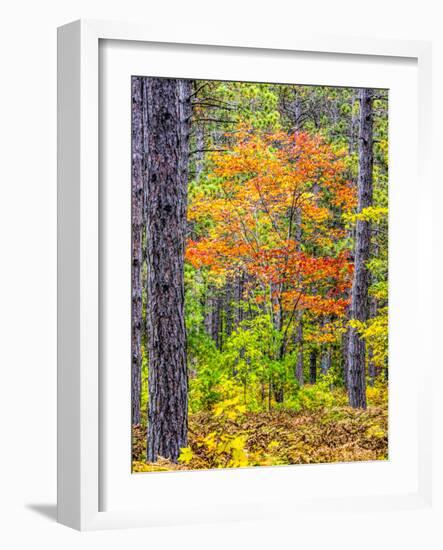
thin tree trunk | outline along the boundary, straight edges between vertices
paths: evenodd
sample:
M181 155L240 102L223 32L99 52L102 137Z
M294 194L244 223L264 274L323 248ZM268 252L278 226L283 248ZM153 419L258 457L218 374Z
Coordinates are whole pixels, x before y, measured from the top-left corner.
M361 89L359 93L360 107L359 156L358 199L358 212L372 205L373 138L372 96L372 89ZM369 259L371 230L369 221L357 220L356 231L354 274L351 303L351 318L363 322L368 319L368 297L369 275L367 264ZM349 337L348 378L349 405L355 408L366 408L366 371L365 367L366 357L365 343L355 328L351 327Z
M212 304L212 290L210 285L208 284L206 287L204 298L204 325L206 333L210 336L212 336L212 317L213 313Z
M140 412L141 398L141 377L142 351L141 347L143 326L142 317L142 274L143 254L142 250L143 236L143 206L144 202L143 165L143 148L144 144L143 129L143 79L139 77L133 77L132 82L132 189L131 198L132 206L131 210L132 222L132 269L131 273L132 293L131 318L132 338L131 391L132 425L140 424L141 416Z
M217 347L220 348L220 339L221 341L220 334L221 321L220 310L220 300L215 288L211 300L212 313L211 316L211 334L212 338L216 344Z
M331 361L332 357L331 353L331 349L330 345L325 344L323 347L321 359L321 371L323 375L327 374L331 366Z
M313 349L310 353L310 384L315 384L317 380L317 351Z
M298 319L298 323L296 335L297 353L297 357L296 370L295 374L299 385L302 386L304 385L303 358L304 360L303 343L303 327L302 320L303 312L300 310L297 315Z
M218 325L217 338L218 348L223 351L225 327L224 326L224 316L223 299L223 295L217 295L217 313Z
M200 180L201 175L203 171L204 163L204 150L205 146L204 141L204 129L201 123L197 123L195 133L196 131L196 147L195 172L195 178L197 182Z
M303 364L304 360L303 339L303 310L297 310L297 319L298 323L296 335L297 353L296 378L300 386L304 386L304 379ZM296 208L295 213L295 227L294 234L296 241L296 250L301 251L302 230L301 223L301 208ZM300 279L297 283L301 284Z
M225 328L226 336L229 337L232 332L233 328L233 310L232 306L233 298L233 280L229 278L226 282L225 289L224 311L225 311L226 326Z
M234 282L234 294L235 294L234 298L236 306L234 313L234 329L237 329L239 325L243 319L243 311L242 307L241 302L243 298L243 273L241 272L236 275Z
M369 346L368 353L368 367L369 385L373 387L376 379L379 374L380 370L376 366L373 359L373 348ZM373 295L369 299L369 318L374 318L377 313L377 300ZM373 248L373 256L378 257L379 250L378 245L375 241ZM374 282L374 280L371 281Z
M321 355L320 364L321 374L326 375L329 370L331 366L331 361L332 357L331 352L331 348L329 344L323 344L321 348ZM321 326L323 327L329 323L330 321L329 317L322 317Z
M271 321L274 327L275 331L281 334L283 326L283 313L281 303L279 296L281 291L281 287L279 288L271 282L269 286L270 302ZM276 403L283 403L284 399L284 391L282 381L273 379L273 392ZM286 349L286 343L283 339L279 344L277 341L277 347L275 356L276 360L280 360L284 357Z
M295 131L299 131L301 129L302 109L300 98L298 92L295 92L295 98L293 104L294 120L293 118L294 128Z
M148 431L147 442L147 461L156 461L159 456L176 461L182 447L187 446L188 392L186 356L186 337L184 311L184 258L187 199L187 173L189 149L189 132L191 81L147 77L146 82L148 148L146 154L147 179L147 262L148 266L147 309L149 375Z
M351 155L354 151L355 147L355 129L357 126L358 121L356 116L354 113L354 105L357 100L357 93L353 92L352 96L351 105L351 118L349 132L349 152Z

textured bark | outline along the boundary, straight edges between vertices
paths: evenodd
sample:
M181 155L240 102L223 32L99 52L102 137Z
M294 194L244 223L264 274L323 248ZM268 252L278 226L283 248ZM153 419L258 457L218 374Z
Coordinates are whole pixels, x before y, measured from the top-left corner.
M187 445L188 402L187 387L186 340L184 309L184 260L187 196L187 172L189 149L189 122L191 110L190 101L191 88L190 81L154 78L147 78L145 82L147 113L147 134L146 169L147 203L146 207L147 229L147 260L148 270L147 293L147 322L149 378L147 461L155 461L161 456L176 461L182 448Z
M141 345L143 325L142 320L142 274L143 254L142 250L143 236L143 210L144 196L143 173L143 147L144 143L143 130L143 79L139 77L133 77L132 82L132 191L131 195L132 209L132 271L131 275L132 283L132 340L131 389L132 425L140 424L141 385L141 368L142 360Z
M371 89L361 89L359 93L360 105L359 160L358 193L358 212L372 205L373 138L372 95ZM351 301L351 318L364 322L368 319L369 309L368 299L369 273L366 265L369 259L371 230L369 221L358 220L356 227L354 273ZM365 343L356 330L351 328L349 334L348 377L348 383L349 405L355 408L366 408L366 371L365 367L366 359Z
M313 349L310 353L310 384L315 384L317 380L317 351Z
M341 355L343 376L344 383L346 390L348 387L348 355L349 333L349 328L342 334L342 351Z

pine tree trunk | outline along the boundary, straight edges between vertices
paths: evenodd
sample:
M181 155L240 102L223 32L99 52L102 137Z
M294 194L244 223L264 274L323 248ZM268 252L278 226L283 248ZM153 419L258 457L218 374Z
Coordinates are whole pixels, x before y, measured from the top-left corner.
M359 156L358 199L358 213L372 204L373 137L372 96L372 89L361 89L359 93L360 107ZM358 220L356 227L354 273L351 302L351 318L363 322L368 319L369 308L368 299L369 273L366 265L369 259L371 230L369 221ZM349 405L355 408L366 408L366 371L365 367L366 357L365 342L359 335L356 329L351 327L349 335L348 382Z
M142 272L143 256L142 252L143 232L143 206L144 200L143 167L143 79L139 77L133 77L132 82L132 192L131 197L132 207L131 211L132 221L132 270L131 274L132 284L132 308L131 312L132 322L132 339L131 344L132 350L131 383L132 425L140 424L141 384L141 374L142 356L141 347L143 323L142 318Z
M187 388L186 340L184 309L184 258L187 199L187 173L189 149L189 130L191 81L155 78L146 78L147 123L146 179L147 191L147 259L148 271L147 294L147 320L149 379L147 461L156 461L159 456L176 461L182 447L187 446L188 401Z

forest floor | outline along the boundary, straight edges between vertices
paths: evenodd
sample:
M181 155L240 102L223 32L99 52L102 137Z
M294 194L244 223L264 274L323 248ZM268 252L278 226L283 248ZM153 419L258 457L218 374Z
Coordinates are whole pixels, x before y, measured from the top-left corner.
M388 445L387 428L388 424L387 403L382 403L375 406L369 406L367 410L353 409L348 407L295 411L286 409L246 413L233 417L217 416L209 412L190 414L188 447L183 451L178 464L161 458L155 463L146 463L146 427L140 426L133 427L133 472L205 469L246 466L303 464L359 461L388 460Z

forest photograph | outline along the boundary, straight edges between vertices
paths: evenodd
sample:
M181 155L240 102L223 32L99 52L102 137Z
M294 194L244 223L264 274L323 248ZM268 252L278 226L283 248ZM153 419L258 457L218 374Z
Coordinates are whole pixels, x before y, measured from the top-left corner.
M383 460L388 460L388 90L291 84L192 80L133 75L131 82L132 137L131 342L131 429L132 473Z

